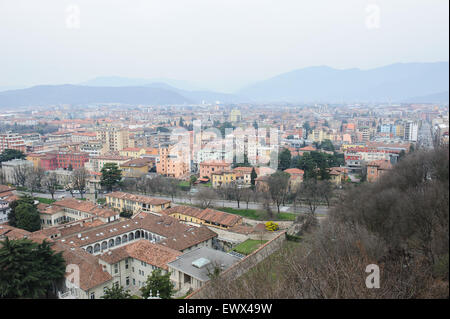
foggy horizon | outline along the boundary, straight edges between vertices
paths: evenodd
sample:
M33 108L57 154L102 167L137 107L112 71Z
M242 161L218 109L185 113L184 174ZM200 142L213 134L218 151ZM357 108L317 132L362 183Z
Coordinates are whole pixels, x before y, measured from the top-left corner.
M200 0L184 4L179 1L154 2L136 1L129 3L121 1L97 1L93 3L86 1L62 1L56 4L46 0L39 3L24 1L4 2L0 4L0 39L6 49L2 52L0 86L21 88L37 85L78 84L99 77L118 77L148 79L170 79L188 82L197 88L231 93L248 85L283 73L314 66L327 66L339 70L356 68L366 70L398 63L448 62L448 1L395 1L349 1L338 3L331 1L304 4L285 0L281 4L270 1L247 1L243 3L233 1L208 3Z

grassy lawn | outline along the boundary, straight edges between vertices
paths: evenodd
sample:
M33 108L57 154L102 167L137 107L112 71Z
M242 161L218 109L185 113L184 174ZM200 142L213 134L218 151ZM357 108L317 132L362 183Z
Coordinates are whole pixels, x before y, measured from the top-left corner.
M246 218L257 220L268 220L269 218L266 213L266 212L258 210L250 209L240 209L225 207L221 207L219 208L215 208L215 209L229 213L239 215ZM273 220L284 221L294 221L296 217L296 215L291 213L280 212L278 215L275 211L274 214Z
M190 185L189 181L182 181L180 182L179 182L178 186L183 187L190 187Z
M262 240L264 241L248 239L247 240L241 243L234 248L233 251L235 251L241 254L248 255L254 251L262 244L266 243L268 241L266 240Z
M37 200L41 203L47 204L51 204L55 202L57 200L54 200L46 198L39 197L35 197L35 200Z

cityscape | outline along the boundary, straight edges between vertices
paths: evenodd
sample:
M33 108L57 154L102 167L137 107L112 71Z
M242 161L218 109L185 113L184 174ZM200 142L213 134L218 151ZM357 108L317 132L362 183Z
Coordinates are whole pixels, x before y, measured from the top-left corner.
M88 75L84 81L68 81L17 82L19 76L11 77L6 66L0 84L0 299L184 299L178 313L210 314L213 308L188 308L190 299L420 299L448 299L448 198L449 127L448 78L448 31L437 39L446 43L446 48L434 48L438 62L394 62L363 69L308 66L278 75L235 84L239 89L219 88L219 82L206 86L163 78L157 74L129 76ZM80 13L80 21L70 20L76 30L90 27L82 18L89 8L84 2L67 7L67 15ZM272 311L256 303L250 312ZM1 8L18 9L5 3ZM448 28L448 11L443 19ZM444 0L438 4L449 9Z

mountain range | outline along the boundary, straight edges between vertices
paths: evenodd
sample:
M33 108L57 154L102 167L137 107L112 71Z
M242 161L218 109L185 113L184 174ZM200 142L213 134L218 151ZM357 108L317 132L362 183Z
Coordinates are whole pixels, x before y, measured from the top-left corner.
M264 81L259 82L240 90L238 94L259 102L274 101L297 102L347 102L395 102L410 101L416 97L421 97L422 102L433 95L448 92L449 82L449 62L438 62L436 63L399 63L369 70L351 69L339 70L325 66L311 67L297 70L279 75Z
M449 103L449 62L436 62L434 63L399 63L369 70L353 69L340 70L325 66L309 67L278 75L269 79L255 83L240 90L234 94L227 94L200 89L189 82L165 79L145 79L114 77L100 77L79 84L43 85L0 92L0 108L24 106L66 104L78 105L100 103L147 104L152 105L214 103L218 101L225 103L254 102L325 103L363 103L367 102L380 103Z

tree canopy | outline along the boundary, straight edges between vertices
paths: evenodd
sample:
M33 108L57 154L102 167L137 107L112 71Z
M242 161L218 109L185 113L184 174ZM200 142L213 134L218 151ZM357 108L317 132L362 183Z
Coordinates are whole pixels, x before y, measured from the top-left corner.
M162 270L158 268L153 271L151 275L147 277L145 286L141 288L142 297L146 299L150 296L151 291L152 297L156 297L158 292L161 299L170 299L174 292L174 288L170 280L170 273L162 274Z
M51 248L49 243L45 241L39 244L27 239L11 240L7 238L0 242L0 298L49 298L52 294L56 292L56 287L64 279L65 271L65 263L61 252L55 253Z
M119 168L116 163L106 163L101 170L101 179L100 183L102 187L105 187L108 191L112 191L113 188L120 185L121 184L122 176L122 172Z
M129 290L125 290L122 286L115 284L110 288L108 287L105 288L103 296L100 298L105 299L131 299L132 297L129 292Z
M8 161L14 159L23 159L25 158L25 154L22 152L18 150L10 149L5 149L0 155L0 162L3 162Z
M25 195L21 197L17 200L11 203L10 207L11 209L8 215L8 220L10 225L14 227L20 228L31 232L35 231L40 230L41 224L40 215L35 204L34 203L34 199L30 196Z

